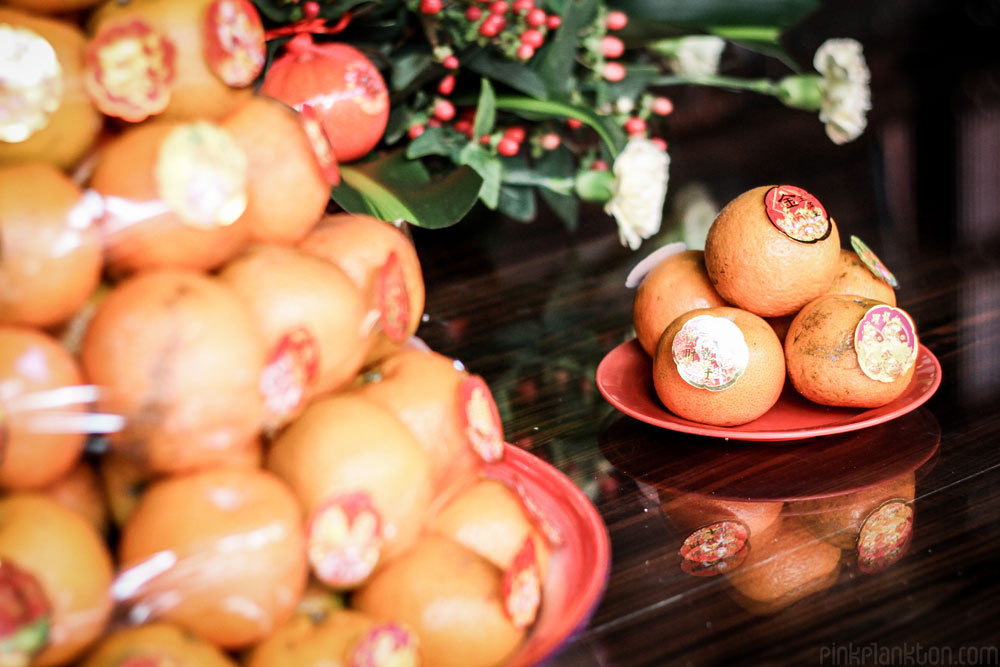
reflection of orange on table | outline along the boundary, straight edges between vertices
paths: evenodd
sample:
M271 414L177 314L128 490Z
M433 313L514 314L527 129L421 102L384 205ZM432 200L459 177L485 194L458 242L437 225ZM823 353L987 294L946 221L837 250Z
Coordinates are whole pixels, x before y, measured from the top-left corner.
M662 503L660 508L681 531L689 532L722 521L738 521L745 525L751 537L761 538L766 536L765 531L772 527L776 527L783 503L779 502L759 502L726 500L692 494L685 494ZM661 490L661 498L665 494Z

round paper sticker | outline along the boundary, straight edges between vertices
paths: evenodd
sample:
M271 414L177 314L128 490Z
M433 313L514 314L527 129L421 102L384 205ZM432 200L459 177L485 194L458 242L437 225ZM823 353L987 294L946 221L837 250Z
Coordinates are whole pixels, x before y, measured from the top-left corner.
M789 185L781 185L770 188L764 196L765 211L772 224L791 239L805 243L813 243L823 240L830 235L832 227L826 211L817 198L801 188Z
M407 340L410 315L409 296L401 263L396 252L392 251L378 273L376 288L376 302L379 312L379 320L383 331L390 340L395 343L401 343Z
M869 309L861 319L856 327L854 337L854 347L857 354L859 366L864 374L873 380L889 383L906 374L916 361L917 351L917 340L914 323L905 311L888 305L878 305Z
M329 185L334 186L339 185L341 178L338 164L328 135L323 127L318 114L313 106L309 104L303 104L299 112L302 124L321 172Z
M503 433L499 412L488 386L482 377L473 375L467 378L458 386L458 410L462 428L470 445L485 462L499 461L503 456Z
M3 656L7 659L4 664L30 664L33 658L48 642L50 629L52 625L52 609L43 587L34 575L6 559L0 559L0 600L3 600L4 630L0 644Z
M346 667L378 667L383 665L394 667L414 667L420 664L420 657L418 639L414 633L395 621L380 622L362 635L351 649L347 661Z
M686 539L679 552L683 559L681 566L682 571L693 576L708 577L731 572L742 564L749 552L748 540L750 531L744 523L736 521L722 521L698 529Z
M112 24L102 29L87 46L84 64L84 85L98 109L107 115L118 117L131 122L139 122L164 110L170 101L170 87L175 75L175 47L169 40L143 21L136 19L130 21Z
M515 556L509 568L505 571L502 583L502 591L507 615L517 628L526 628L534 623L541 601L541 577L533 540L529 535L524 540L521 547Z
M749 350L741 330L734 322L726 318L707 315L699 315L687 321L676 334L672 346L673 360L682 379L692 386L711 391L719 391L729 388L744 374L749 360Z
M359 491L333 498L322 506L313 514L307 529L307 555L315 575L324 583L335 588L352 588L364 581L371 574L380 558L383 537L381 516L367 492Z
M262 71L265 63L265 35L263 25L255 7L247 0L214 0L206 11L204 27L205 39L205 56L214 73L229 86L239 88L249 86Z
M23 142L48 125L50 115L59 107L64 91L62 69L55 51L46 39L32 30L3 23L0 27L0 141L11 143Z
M866 573L876 573L884 570L899 560L904 554L911 540L913 529L913 508L903 500L895 499L883 504L866 518L859 533L857 548L859 570Z
M876 255L861 239L854 235L851 235L851 245L857 255L864 265L877 277L889 285L894 288L898 288L898 282L893 274Z
M320 353L319 346L314 336L304 327L297 327L284 335L273 349L261 374L260 387L268 411L275 415L283 416L294 412L308 397L308 389L318 374Z
M171 131L160 146L155 171L155 177L161 199L187 224L195 228L208 229L230 225L242 215L247 205L247 181L248 161L245 153L226 130L210 122L200 121L182 125Z

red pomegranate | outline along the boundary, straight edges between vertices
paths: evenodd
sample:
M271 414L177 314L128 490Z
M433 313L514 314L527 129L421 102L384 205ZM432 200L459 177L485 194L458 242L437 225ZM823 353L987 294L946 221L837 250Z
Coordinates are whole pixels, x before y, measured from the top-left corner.
M315 43L309 33L299 33L289 41L282 56L276 59L268 70L260 90L264 94L282 101L299 111L312 106L329 138L338 162L347 162L362 157L378 143L386 127L390 109L388 92L384 80L376 67L363 53L351 46L335 42Z

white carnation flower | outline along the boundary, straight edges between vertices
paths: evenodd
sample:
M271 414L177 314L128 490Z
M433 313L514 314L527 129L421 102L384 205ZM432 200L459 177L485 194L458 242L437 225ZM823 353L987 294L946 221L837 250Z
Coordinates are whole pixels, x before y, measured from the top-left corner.
M670 159L668 153L646 138L634 137L628 141L623 151L616 159L613 168L615 178L611 198L605 206L605 211L616 219L621 243L634 250L638 248L643 240L655 234L660 228L669 175L668 171Z
M717 73L721 56L726 44L725 40L719 37L711 35L693 35L680 38L676 43L675 50L673 56L670 60L670 66L678 75L693 77L713 75Z
M852 39L830 39L823 43L814 55L814 67L822 76L819 85L822 96L820 104L820 119L825 125L828 136L835 144L842 144L854 140L864 132L867 123L866 114L871 109L870 88L870 73L863 54L861 44Z

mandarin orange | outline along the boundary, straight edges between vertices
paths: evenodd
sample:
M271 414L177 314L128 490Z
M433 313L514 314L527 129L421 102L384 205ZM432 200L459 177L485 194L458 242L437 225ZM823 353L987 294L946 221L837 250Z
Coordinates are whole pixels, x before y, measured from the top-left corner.
M236 663L217 647L175 625L159 622L144 625L120 628L104 637L79 667L165 667L187 665L194 667L236 667Z
M881 278L877 276L863 262L854 250L841 249L838 268L833 281L826 293L831 294L844 294L858 296L883 302L892 306L896 306L896 298L894 289Z

